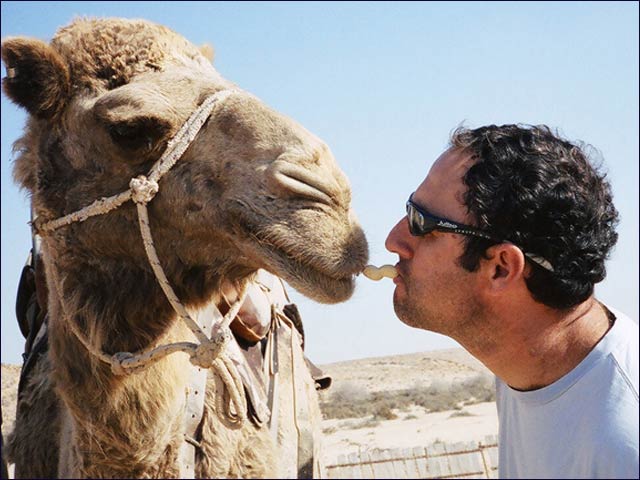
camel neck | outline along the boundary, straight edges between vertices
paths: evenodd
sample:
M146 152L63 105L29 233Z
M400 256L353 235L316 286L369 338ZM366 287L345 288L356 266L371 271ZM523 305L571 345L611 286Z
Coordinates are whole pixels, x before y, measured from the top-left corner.
M175 314L162 295L150 286L152 280L122 269L116 275L110 276L100 269L86 269L80 265L54 272L48 264L52 282L50 318L50 352L58 391L69 412L77 448L72 448L72 454L79 456L76 465L85 470L69 472L71 477L92 478L105 475L120 479L131 474L119 470L124 465L136 465L143 471L152 473L168 454L166 450L151 453L148 458L140 459L135 455L147 444L171 445L177 450L183 441L181 426L187 378L184 374L190 367L188 356L174 355L162 359L142 371L122 376L113 375L109 366L87 350L69 328L69 322L75 322L87 340L105 352L133 351L150 346L159 340L170 342L190 337L186 327L175 319Z

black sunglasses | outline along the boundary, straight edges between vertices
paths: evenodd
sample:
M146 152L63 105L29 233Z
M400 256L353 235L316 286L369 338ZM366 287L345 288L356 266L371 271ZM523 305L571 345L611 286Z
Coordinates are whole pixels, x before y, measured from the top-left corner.
M506 241L474 227L466 225L447 219L435 216L427 212L413 202L412 193L406 203L407 216L410 234L414 236L423 236L434 231L440 231L478 237L501 243ZM552 272L554 271L552 264L547 260L540 256L522 251L523 254L530 260L545 269Z

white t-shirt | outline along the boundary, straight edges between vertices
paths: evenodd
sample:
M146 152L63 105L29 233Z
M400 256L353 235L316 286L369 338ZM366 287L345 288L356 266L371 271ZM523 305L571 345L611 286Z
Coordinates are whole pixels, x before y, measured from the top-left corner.
M552 384L540 389L526 392L516 391L497 378L497 404L499 420L499 478L639 478L639 399L638 395L639 373L639 326L622 313L609 309L617 317L613 327L588 355L570 372Z

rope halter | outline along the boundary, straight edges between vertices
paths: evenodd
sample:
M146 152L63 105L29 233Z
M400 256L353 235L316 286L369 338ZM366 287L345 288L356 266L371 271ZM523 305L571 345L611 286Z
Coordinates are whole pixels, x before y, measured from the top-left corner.
M154 245L149 225L147 205L159 191L159 181L178 161L193 141L217 105L233 94L241 93L238 89L220 90L207 98L193 113L169 142L165 151L146 176L142 175L131 179L128 191L106 198L102 198L77 211L54 220L44 222L37 218L32 223L34 230L41 235L45 235L57 229L75 222L81 222L91 217L108 213L131 199L136 205L140 231L149 263L167 299L178 316L194 334L199 343L178 342L135 353L120 352L110 355L92 345L74 322L69 322L72 332L90 353L109 365L113 374L123 375L142 370L170 354L179 351L189 353L191 364L205 369L214 368L230 393L231 404L226 414L236 422L242 422L247 408L246 399L240 376L234 364L225 353L225 348L232 337L229 326L245 299L246 287L241 291L237 300L223 318L216 333L210 338L190 315L175 294L163 270Z

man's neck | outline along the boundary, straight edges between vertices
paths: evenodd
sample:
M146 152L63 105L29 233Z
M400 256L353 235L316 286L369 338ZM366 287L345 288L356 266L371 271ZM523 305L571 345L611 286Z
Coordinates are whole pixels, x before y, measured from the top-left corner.
M606 310L592 297L569 311L558 311L537 305L533 308L520 310L528 313L501 318L499 330L490 345L477 342L473 345L464 345L467 349L490 369L497 376L514 389L526 391L544 387L556 381L576 367L605 335L611 326Z

